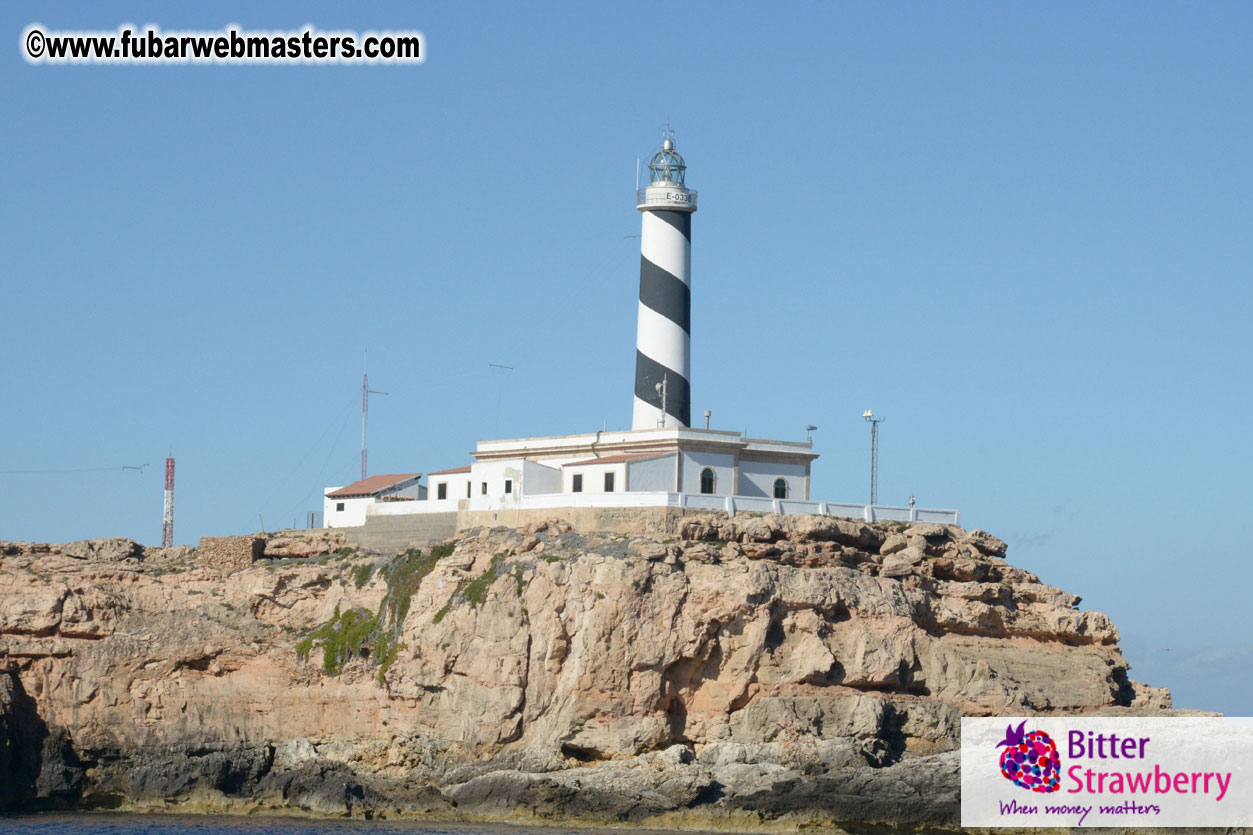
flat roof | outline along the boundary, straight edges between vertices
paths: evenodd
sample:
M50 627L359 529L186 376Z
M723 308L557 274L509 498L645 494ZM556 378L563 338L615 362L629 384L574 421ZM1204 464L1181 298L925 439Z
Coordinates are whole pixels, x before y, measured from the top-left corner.
M660 438L669 438L680 437L680 433L695 433L716 436L724 436L725 440L739 439L741 433L733 431L708 429L693 427L659 427L637 430L613 430L552 436L540 436L506 439L498 439L479 441L477 447L482 448L484 444L495 445L511 445L539 442L569 442L578 439L598 439L597 442L609 442L613 439L642 438L653 436Z
M682 449L733 450L747 455L784 456L795 459L812 460L818 457L809 441L750 439L736 432L683 427L661 427L653 429L600 432L571 435L480 441L470 455L479 461L513 458L558 458L565 457L583 462L599 451L609 455L659 453Z
M610 455L601 457L566 463L564 467L604 464L611 464L634 460L664 457L674 455L676 451Z

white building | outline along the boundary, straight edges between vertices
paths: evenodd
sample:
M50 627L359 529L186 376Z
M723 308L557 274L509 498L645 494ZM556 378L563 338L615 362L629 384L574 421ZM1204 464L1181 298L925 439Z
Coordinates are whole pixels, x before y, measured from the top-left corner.
M468 468L477 488L472 490L468 509L478 510L518 504L526 496L559 494L574 501L591 494L665 493L809 500L810 463L817 457L810 443L748 439L735 432L679 427L668 427L587 434L480 442L472 455L477 461Z
M748 439L734 432L676 427L478 442L471 465L428 473L426 486L418 485L419 474L373 476L357 483L325 492L326 527L362 525L368 516L593 505L598 506L672 506L684 503L683 495L763 499L768 510L775 499L809 504L810 463L817 457L810 443Z
M379 502L418 502L427 498L427 487L420 485L421 473L375 475L346 486L327 488L324 492L324 506L323 510L324 528L358 526L365 524L369 508Z
M397 501L390 490L404 484L412 492L415 476L378 476L326 493L326 527L361 525L369 518L432 514L464 514L476 511L540 511L579 508L675 507L710 510L840 515L868 519L960 523L957 511L814 501L810 496L810 466L817 456L809 442L751 439L734 432L680 427L602 432L588 434L485 441L477 443L471 465L429 473L426 487L418 486L417 501Z

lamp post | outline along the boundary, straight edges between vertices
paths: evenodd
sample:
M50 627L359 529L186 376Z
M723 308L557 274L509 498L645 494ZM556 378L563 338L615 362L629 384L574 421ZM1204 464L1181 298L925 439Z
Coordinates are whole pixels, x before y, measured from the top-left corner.
M878 447L878 424L887 420L882 417L876 417L871 410L866 410L863 414L863 418L871 424L871 472L870 505L874 506L877 502L877 469Z

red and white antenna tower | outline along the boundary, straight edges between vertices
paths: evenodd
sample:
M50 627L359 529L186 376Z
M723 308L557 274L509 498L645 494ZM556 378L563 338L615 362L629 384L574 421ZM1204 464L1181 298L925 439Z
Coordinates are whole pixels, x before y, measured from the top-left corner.
M167 457L165 467L165 483L162 540L162 547L173 547L173 504L174 484L175 462L173 457Z
M367 448L368 426L368 403L370 394L380 394L387 395L387 392L377 391L370 389L368 383L368 349L365 354L362 392L363 396L362 413L362 439L361 462L361 479L364 480L367 476Z

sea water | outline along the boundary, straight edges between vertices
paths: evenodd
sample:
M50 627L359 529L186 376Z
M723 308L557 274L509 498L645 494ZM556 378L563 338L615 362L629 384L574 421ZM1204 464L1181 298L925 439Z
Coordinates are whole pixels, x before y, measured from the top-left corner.
M318 820L268 817L196 816L188 815L143 815L108 813L54 814L0 816L0 833L18 835L363 835L527 835L622 835L647 835L658 831L625 827L610 829L575 829L567 827L542 827L377 820Z

